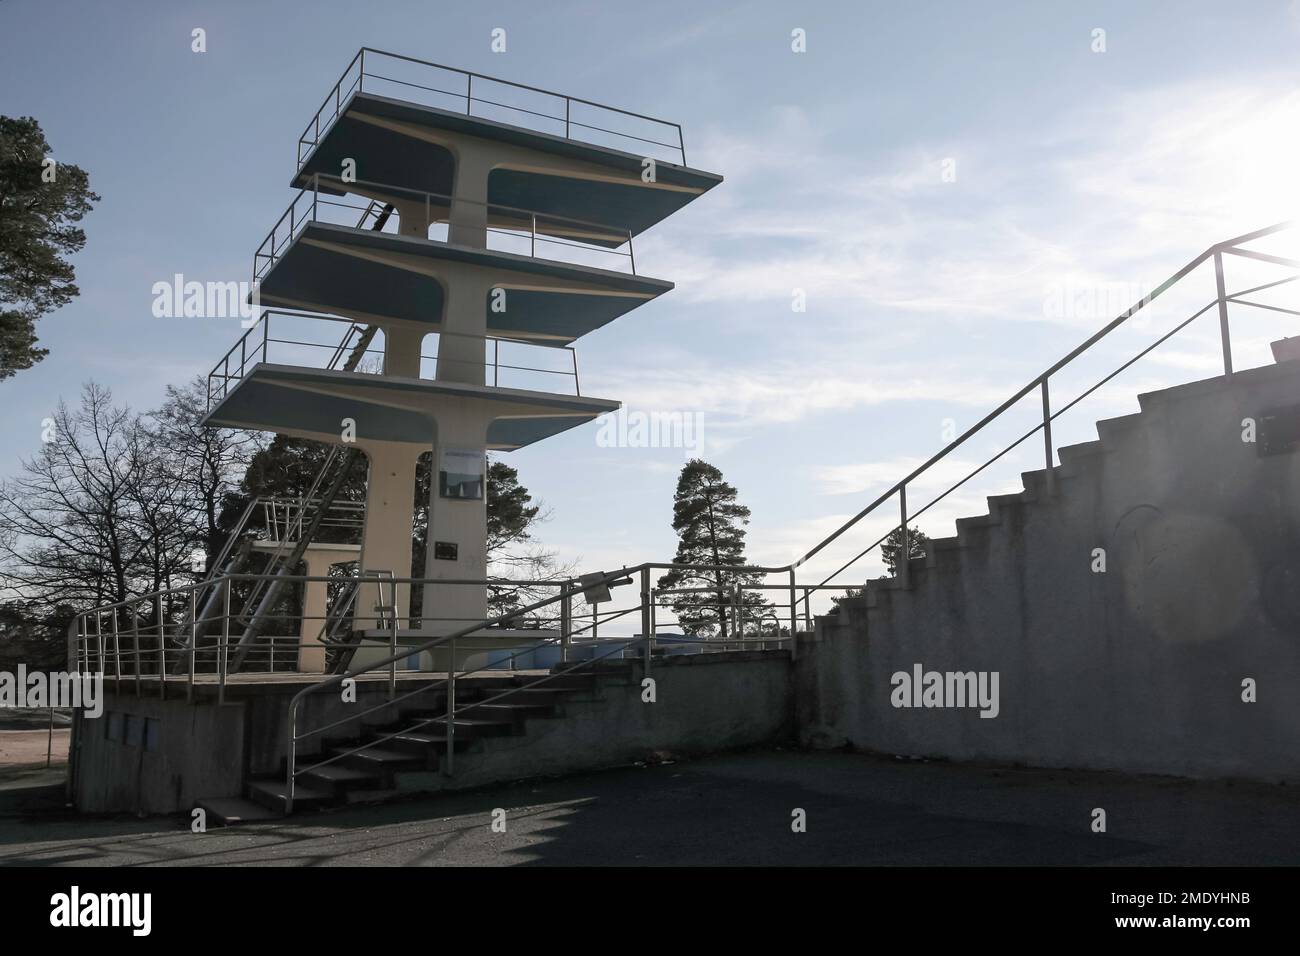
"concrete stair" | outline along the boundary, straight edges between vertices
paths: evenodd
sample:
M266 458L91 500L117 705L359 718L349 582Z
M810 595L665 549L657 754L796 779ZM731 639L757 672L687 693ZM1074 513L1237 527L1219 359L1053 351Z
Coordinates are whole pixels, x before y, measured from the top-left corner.
M362 802L380 802L420 788L430 775L442 773L448 747L445 695L440 691L431 699L426 695L406 708L398 703L396 719L364 727L354 738L329 737L313 752L299 752L296 764L299 771L294 790L294 811L318 810ZM554 676L538 687L522 686L538 681L538 676L513 675L476 680L463 678L458 682L454 742L455 754L472 755L490 738L526 736L533 721L564 719L564 703L599 701L602 684L630 684L643 664L634 660L611 660L553 668ZM210 827L278 819L286 813L286 766L282 763L280 773L247 781L244 798L204 799L195 804L205 809Z
M1014 525L1027 509L1056 507L1079 480L1096 479L1112 457L1131 449L1133 438L1152 415L1160 413L1180 398L1227 387L1222 379L1210 379L1137 396L1141 411L1096 422L1098 439L1058 448L1059 465L1052 468L1053 486L1049 491L1046 468L1021 473L1023 491L987 497L988 513L956 519L956 535L931 540L926 556L909 561L910 585L905 589L898 578L870 579L858 597L840 599L838 613L819 618L828 627L842 626L842 616L856 609L886 611L892 603L904 599L896 592L911 592L960 572L964 552L988 546L990 536L1014 534ZM1276 377L1294 372L1295 363L1284 369L1271 366L1238 375Z

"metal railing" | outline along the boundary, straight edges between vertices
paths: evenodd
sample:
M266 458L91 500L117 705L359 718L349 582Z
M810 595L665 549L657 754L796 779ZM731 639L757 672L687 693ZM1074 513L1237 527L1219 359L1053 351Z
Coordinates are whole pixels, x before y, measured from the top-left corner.
M341 356L353 354L365 330L363 326L334 316L269 309L264 311L256 324L245 332L212 368L207 377L207 397L209 410L259 363L275 363L330 370L337 368ZM574 346L545 345L532 341L492 335L478 336L432 329L430 334L468 338L483 342L485 353L483 362L445 358L440 361L472 366L483 369L484 384L540 391L539 384L549 385L544 391L581 396L577 355ZM303 337L317 334L307 329L294 329L300 323L313 325L316 321L349 322L349 326L341 342L314 341ZM523 350L531 357L559 358L548 367L512 360L510 352ZM378 375L385 352L381 349L361 348L356 354L374 361L373 373ZM439 362L439 354L420 354L421 364ZM432 377L432 369L422 367L421 377ZM272 332L273 318L280 334ZM321 362L310 361L315 355Z
M614 229L609 225L504 204L471 200L366 180L344 181L316 174L309 185L301 189L255 251L253 265L253 284L257 286L287 249L309 224L319 222L370 232L397 234L400 217L388 219L380 230L365 227L380 200L364 195L368 192L424 205L424 221L432 228L450 226L453 206L484 209L486 250L557 262L637 274L631 229ZM360 195L355 199L333 195L334 191ZM449 242L444 235L430 241Z
M900 522L827 575L814 589L820 589L886 542L897 530L899 555L910 555L909 524L1038 432L1042 432L1047 494L1054 494L1057 477L1053 460L1052 423L1097 390L1212 309L1218 318L1224 375L1231 378L1233 367L1228 306L1233 304L1299 316L1299 310L1282 308L1245 298L1268 289L1281 287L1300 279L1300 260L1277 256L1243 248L1246 243L1297 228L1300 222L1283 222L1211 246L1130 307L1052 365L1017 392L896 483L791 564L797 570L895 496L898 500ZM1053 408L1050 384L1052 377L1202 266L1213 264L1217 289L1215 298L1087 389L1063 405ZM1027 396L1037 391L1041 398L1041 419L1038 424L921 507L909 510L907 494L910 485ZM1231 293L1226 292L1224 272L1225 255L1287 268L1298 274ZM896 575L904 588L910 583L910 560L898 560Z
M452 630L449 634L396 650L388 656L330 676L298 692L289 704L286 726L286 810L292 811L297 777L435 723L442 723L445 743L441 766L446 774L454 774L456 715L580 672L638 645L644 677L650 676L657 645L655 611L660 603L650 577L654 571L723 574L735 582L718 595L723 602L733 602L733 624L741 629L718 642L703 640L694 643L716 650L739 650L748 645L759 645L759 649L776 649L786 643L793 654L797 615L793 570L744 566L695 566L649 563L559 584L559 593ZM506 660L513 662L526 653L536 655L540 646L555 645L560 651L560 664L549 672L530 677L525 684L502 691L486 699L458 705L456 699L457 684L474 675L498 669L501 660L457 668L457 641L513 624L556 604L559 611L559 626L552 635L528 642L530 646L512 651ZM387 701L300 733L298 726L298 714L305 698L376 670L395 667L398 662L440 650L447 655L446 671L397 695L392 683ZM640 623L639 634L607 642L608 648L576 663L569 659L573 638L587 629L574 627L574 598L593 591L639 580L639 597L634 607L618 611L618 618L636 614ZM393 713L400 703L441 691L446 704L442 714L420 719L395 731L338 751L331 756L305 766L299 764L299 744L344 725L359 725L363 718L381 712ZM780 588L788 593L789 626L785 634L764 632L762 619L776 616L773 609L764 609L748 634L744 629L744 591L759 588ZM738 576L747 577L789 572L789 585L752 585L733 580ZM593 610L591 627L593 645L599 620ZM666 589L668 595L698 589ZM411 585L430 581L406 579Z
M363 46L346 68L300 136L297 147L297 171L301 171L312 152L358 92L366 92L490 120L507 120L514 125L572 140L621 150L685 166L684 141L680 124L543 89ZM636 127L633 131L609 128L617 123ZM506 97L519 97L526 102L507 103Z

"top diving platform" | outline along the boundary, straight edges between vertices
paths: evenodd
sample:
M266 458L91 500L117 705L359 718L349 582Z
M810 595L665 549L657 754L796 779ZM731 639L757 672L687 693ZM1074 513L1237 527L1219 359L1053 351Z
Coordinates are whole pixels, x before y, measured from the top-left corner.
M474 142L489 147L493 155L487 198L488 203L533 210L540 214L613 225L629 235L639 235L723 181L720 175L687 167L680 125L537 88L363 47L354 58L300 138L293 185L305 189L316 176L336 176L345 160L353 160L362 178L424 193L452 195L458 155ZM653 176L645 176L648 158L654 160ZM343 192L341 183L328 187Z

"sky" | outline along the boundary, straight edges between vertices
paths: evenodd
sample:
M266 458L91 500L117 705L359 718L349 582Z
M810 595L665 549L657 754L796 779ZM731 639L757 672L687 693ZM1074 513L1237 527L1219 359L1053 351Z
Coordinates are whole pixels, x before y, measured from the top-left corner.
M672 494L681 464L695 454L717 465L752 511L748 554L756 563L787 564L1212 243L1291 217L1300 209L1300 3L1287 0L1220 2L674 2L245 2L0 0L0 114L36 116L59 160L83 166L102 200L86 221L87 247L74 258L81 297L39 323L47 360L0 385L0 477L39 447L43 418L92 378L135 409L156 407L167 385L205 374L242 332L236 319L154 318L152 285L178 274L201 281L247 281L254 250L289 203L297 137L360 46L377 47L680 122L690 165L724 175L723 184L636 240L637 271L676 283L675 290L577 342L584 394L621 400L630 411L699 415L700 448L601 447L595 423L504 457L550 513L537 540L586 571L672 558ZM1221 366L1213 316L1190 327L1053 425L1058 445L1095 439L1095 420L1138 411L1137 393L1213 375ZM1214 280L1204 269L1052 380L1054 401L1068 400L1209 300ZM921 477L908 494L915 507L1031 428L1041 410L1035 394ZM931 536L951 535L953 518L986 512L984 495L1019 489L1019 472L1043 466L1037 437L918 519ZM1296 331L1283 315L1247 311L1232 321L1238 367L1266 363L1268 341ZM889 503L806 567L823 576L897 520ZM879 575L879 563L866 559L836 581ZM1272 278L1236 262L1232 281ZM190 49L193 29L206 31L206 52ZM505 52L492 51L496 29L505 30Z

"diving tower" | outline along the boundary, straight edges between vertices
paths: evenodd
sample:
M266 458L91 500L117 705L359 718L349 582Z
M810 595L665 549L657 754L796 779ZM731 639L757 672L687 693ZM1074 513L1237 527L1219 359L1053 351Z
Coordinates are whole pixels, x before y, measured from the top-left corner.
M346 323L348 332L329 364L302 364L300 350L271 348L304 343L272 336L270 311L214 369L207 425L261 430L357 448L369 462L359 561L360 574L412 577L412 529L417 460L432 455L423 612L414 628L405 586L361 600L356 621L395 624L405 636L432 637L487 618L486 451L512 451L594 420L620 403L581 394L574 342L672 289L672 283L638 272L633 239L720 182L722 177L686 166L680 126L599 104L367 48L359 51L300 139L298 159L290 184L300 191L253 257L260 304L315 324ZM572 392L502 382L501 347L572 359ZM379 368L337 368L337 360L358 328L383 332ZM422 355L427 336L437 337L436 356Z

